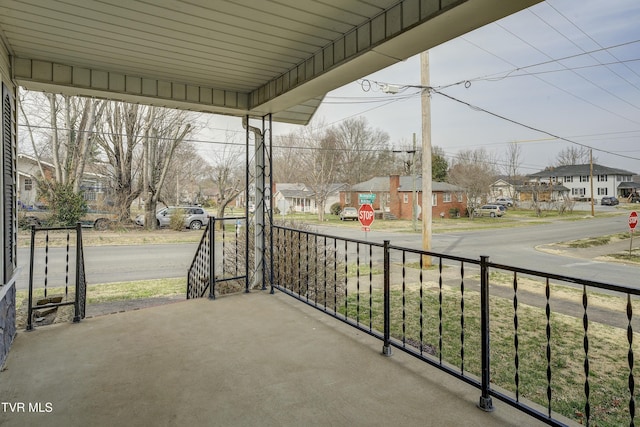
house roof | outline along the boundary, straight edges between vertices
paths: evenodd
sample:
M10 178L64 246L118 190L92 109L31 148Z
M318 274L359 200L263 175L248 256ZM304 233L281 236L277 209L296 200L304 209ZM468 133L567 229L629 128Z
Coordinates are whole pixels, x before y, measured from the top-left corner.
M390 177L374 177L367 181L351 186L350 191L377 192L390 192ZM462 188L449 183L432 181L432 191L437 192L462 191ZM400 176L400 186L398 189L399 192L409 192L413 191L412 180L412 176ZM417 175L415 185L416 191L421 192L422 190L422 177Z
M284 197L287 198L307 198L312 197L314 193L307 189L283 189L276 191L279 193Z
M389 192L390 184L389 177L375 177L368 180L351 186L350 191L376 192Z
M591 164L583 164L581 165L567 165L545 168L547 169L526 176L534 178L552 177L563 176L586 176L591 174ZM624 170L605 166L597 164L593 164L593 175L616 175L633 176L635 173Z
M640 182L627 181L625 182L621 182L618 186L619 189L640 189Z
M464 189L455 185L448 183L444 182L432 181L432 192L450 192L463 191ZM400 186L398 190L400 192L413 192L412 180L412 176L400 176ZM417 192L422 192L422 177L417 175L415 182L415 187Z
M300 183L277 183L276 186L277 193L280 193L283 197L287 198L291 198L295 197L300 198L306 198L314 196L315 192L304 184ZM343 183L329 183L328 186L328 193L335 193L339 192L341 188L347 185Z
M504 185L521 185L525 182L525 178L521 176L512 177L508 176L499 176L496 180L492 185L493 186Z

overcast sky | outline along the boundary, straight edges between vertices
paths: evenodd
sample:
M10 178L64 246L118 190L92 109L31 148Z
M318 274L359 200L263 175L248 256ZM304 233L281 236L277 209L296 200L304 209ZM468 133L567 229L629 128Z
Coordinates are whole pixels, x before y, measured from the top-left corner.
M529 127L522 126L468 106L436 93L432 95L432 145L443 148L447 156L454 156L459 150L483 147L504 159L507 145L513 141L522 145L521 173L529 174L554 164L560 150L572 144L566 140L591 147L600 164L640 173L640 0L549 0L431 49L430 54L430 85L446 95ZM387 131L396 147L410 143L414 132L421 142L420 89L409 87L420 85L420 62L417 56L329 93L314 117L329 123L337 123L349 117L365 116L371 126ZM395 95L382 93L377 83L398 85L401 90ZM275 123L274 134L282 126Z

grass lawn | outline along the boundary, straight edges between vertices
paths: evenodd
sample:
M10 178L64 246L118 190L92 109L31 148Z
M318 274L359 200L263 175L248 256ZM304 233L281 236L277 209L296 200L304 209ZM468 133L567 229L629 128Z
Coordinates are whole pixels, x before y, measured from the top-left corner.
M547 407L547 365L546 350L549 343L551 376L551 404L554 411L581 423L585 422L584 364L585 358L584 341L585 335L582 319L552 312L549 319L550 341L546 337L547 317L543 308L522 305L518 306L518 347L516 355L513 300L491 297L491 370L492 384L512 392L516 392L515 380L517 371L519 396ZM414 346L433 349L436 357L468 374L480 377L480 317L478 292L465 293L463 317L460 291L444 286L442 294L432 288L422 289L393 290L391 296L391 335L396 339ZM606 426L629 425L628 403L629 399L628 379L629 369L627 358L629 349L626 330L591 322L588 329L589 345L589 369L591 425ZM381 291L374 291L370 310L368 294L359 298L364 302L357 308L357 295L350 295L347 304L347 316L366 324L371 320L374 330L383 331L383 296ZM638 355L640 334L634 333L633 351ZM634 366L634 374L637 378L640 372ZM438 303L442 297L442 311Z

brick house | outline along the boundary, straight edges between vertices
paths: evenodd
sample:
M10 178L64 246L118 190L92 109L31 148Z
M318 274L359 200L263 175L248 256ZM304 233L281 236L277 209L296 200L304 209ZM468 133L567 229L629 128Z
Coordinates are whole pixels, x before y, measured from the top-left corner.
M381 212L392 218L412 220L413 191L414 187L411 176L392 175L388 177L376 177L364 182L352 186L349 191L341 191L340 196L341 207L348 206L358 207L358 194L363 193L375 193L376 197L373 207L377 212ZM462 188L443 182L432 182L432 214L434 218L455 216L457 211L461 215L465 214L467 206L466 195ZM419 175L415 180L415 186L417 198L417 204L420 208L422 201L422 179Z

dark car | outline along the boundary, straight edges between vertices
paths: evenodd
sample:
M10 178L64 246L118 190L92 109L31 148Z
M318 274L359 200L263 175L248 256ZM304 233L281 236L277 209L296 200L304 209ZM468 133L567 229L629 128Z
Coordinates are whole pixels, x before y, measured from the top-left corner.
M601 200L601 205L603 205L614 206L619 204L619 200L615 197L611 196L606 196L608 197L603 197Z

